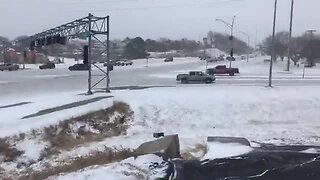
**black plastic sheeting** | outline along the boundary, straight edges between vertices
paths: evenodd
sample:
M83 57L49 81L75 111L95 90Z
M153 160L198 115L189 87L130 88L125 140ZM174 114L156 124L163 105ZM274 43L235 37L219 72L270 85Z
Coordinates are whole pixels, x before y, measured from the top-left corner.
M248 179L277 180L320 180L320 153L318 154L303 153L302 151L310 148L319 149L318 147L302 146L283 146L281 147L265 145L252 151L251 153L239 156L228 158L202 161L196 160L185 161L179 160L171 161L174 165L175 172L171 172L171 175L176 177L176 180L214 180L218 179L229 180L244 180Z

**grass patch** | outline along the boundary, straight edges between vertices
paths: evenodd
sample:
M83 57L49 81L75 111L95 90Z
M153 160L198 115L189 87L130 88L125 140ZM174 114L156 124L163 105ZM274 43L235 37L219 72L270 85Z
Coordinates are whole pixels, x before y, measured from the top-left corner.
M8 143L7 139L0 139L0 155L4 157L4 162L13 161L14 159L22 154L23 154L23 152L16 149L17 148L10 147L12 146Z
M108 137L117 136L125 134L128 127L128 123L132 118L132 112L127 104L120 102L115 102L113 106L109 108L102 110L90 113L85 115L61 122L59 124L48 127L44 129L44 139L51 143L51 148L60 149L69 149L88 142L99 141L104 139Z
M21 176L17 178L20 180L31 180L29 179L36 180L45 179L52 176L58 175L62 173L68 173L77 171L91 166L102 165L126 159L132 156L133 154L132 150L126 149L116 151L109 149L107 149L103 152L97 152L89 156L81 157L79 157L63 165L54 167L49 167L46 169L41 171L35 172L31 172L27 175Z

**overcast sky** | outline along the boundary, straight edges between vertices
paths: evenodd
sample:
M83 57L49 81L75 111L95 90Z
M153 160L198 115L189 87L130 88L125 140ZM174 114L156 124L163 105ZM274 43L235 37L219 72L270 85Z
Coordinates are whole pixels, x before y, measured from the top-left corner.
M0 15L2 19L0 22L0 35L8 37L12 39L20 35L31 35L85 16L90 12L98 16L110 15L111 21L111 38L114 39L128 37L140 36L144 38L150 38L157 39L161 37L166 37L174 39L178 39L184 37L196 40L200 40L209 30L226 33L230 31L221 23L214 20L220 18L230 22L233 15L236 15L235 27L235 31L243 31L248 33L252 37L251 45L254 45L255 37L257 31L259 41L272 32L272 24L274 0L1 0L0 5ZM304 32L308 29L315 29L320 31L320 16L318 16L320 4L320 0L295 0L294 35L298 35ZM278 0L278 12L277 31L288 30L289 28L290 6L291 0ZM245 39L243 35L236 33L236 36Z

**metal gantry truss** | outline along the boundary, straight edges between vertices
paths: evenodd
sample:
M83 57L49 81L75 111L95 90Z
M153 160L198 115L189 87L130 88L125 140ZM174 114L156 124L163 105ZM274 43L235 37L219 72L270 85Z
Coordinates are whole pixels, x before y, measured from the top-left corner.
M67 37L84 37L88 38L88 44L89 48L88 55L88 64L89 68L88 75L88 94L92 94L92 89L104 80L107 79L106 86L106 92L111 92L109 87L110 83L110 71L108 67L110 66L110 34L109 32L110 20L109 16L101 17L92 16L91 12L88 16L65 24L36 34L31 36L27 39L22 41L34 41L38 39L44 38L56 35ZM99 67L95 64L92 64L91 50L92 46L92 38L96 39L100 43L106 48L103 52L99 54L107 53L107 66L106 71ZM103 73L102 78L93 85L92 84L92 65ZM106 42L101 41L96 35L103 35L107 36Z

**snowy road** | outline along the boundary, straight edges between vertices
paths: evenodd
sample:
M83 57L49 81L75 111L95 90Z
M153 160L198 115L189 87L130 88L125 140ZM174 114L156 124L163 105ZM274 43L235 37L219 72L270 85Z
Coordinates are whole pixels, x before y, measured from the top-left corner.
M87 72L69 72L66 65L59 65L57 69L51 70L28 69L15 72L0 72L0 98L12 96L16 97L20 95L24 96L30 96L38 94L45 94L58 92L77 91L79 90L85 92L87 88ZM205 70L205 63L195 58L177 58L174 63L164 63L162 59L157 59L149 60L149 67L145 67L147 61L143 60L135 61L134 67L115 67L115 69L111 74L111 87L130 86L142 86L146 85L169 86L182 86L175 81L176 74L180 73L184 73L191 70ZM261 61L247 63L243 61L235 62L233 67L239 67L241 74L235 77L221 76L217 76L217 82L213 85L250 85L265 86L268 82L268 65ZM306 79L302 79L302 69L295 68L291 73L283 72L280 63L275 65L274 76L274 85L293 86L311 86L320 85L320 71L312 69L307 71ZM228 62L211 63L208 67L213 67L219 64L228 64ZM95 69L93 74L101 74ZM98 80L98 77L94 77L94 82ZM105 85L101 83L100 87L103 88Z

